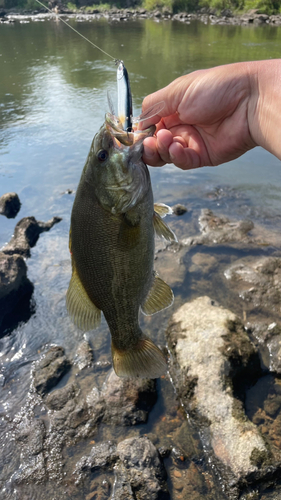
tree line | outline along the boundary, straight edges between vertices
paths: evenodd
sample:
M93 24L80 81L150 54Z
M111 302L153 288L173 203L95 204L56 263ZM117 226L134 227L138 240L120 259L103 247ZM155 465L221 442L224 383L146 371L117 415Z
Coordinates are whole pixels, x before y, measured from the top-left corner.
M212 10L215 13L220 14L227 9L233 13L238 15L250 10L255 9L259 13L263 13L271 15L281 13L281 0L104 0L107 2L103 4L103 0L97 0L93 5L93 0L72 0L68 3L61 0L44 1L50 7L55 2L59 3L62 2L65 7L72 10L87 9L85 10L97 9L104 10L114 8L144 8L148 10L161 9L169 10L172 14L183 11L188 12L198 12L203 8ZM32 10L38 9L38 5L35 0L0 0L0 8L5 9Z

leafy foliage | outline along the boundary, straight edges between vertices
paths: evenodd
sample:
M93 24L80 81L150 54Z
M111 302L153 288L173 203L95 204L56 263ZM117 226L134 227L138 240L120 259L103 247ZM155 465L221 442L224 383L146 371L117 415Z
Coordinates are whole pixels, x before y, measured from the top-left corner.
M228 9L237 14L245 12L254 9L259 13L276 14L281 12L281 0L111 0L107 3L98 2L95 4L91 4L91 0L73 0L67 3L68 9L75 11L81 8L90 11L95 9L104 10L108 10L113 7L122 8L138 8L143 7L149 11L157 9L162 10L168 10L174 13L182 11L189 12L195 12L202 8L214 9L219 13L224 10ZM38 5L35 0L0 0L0 7L8 9L13 8L31 10L38 9ZM49 0L45 0L46 6Z

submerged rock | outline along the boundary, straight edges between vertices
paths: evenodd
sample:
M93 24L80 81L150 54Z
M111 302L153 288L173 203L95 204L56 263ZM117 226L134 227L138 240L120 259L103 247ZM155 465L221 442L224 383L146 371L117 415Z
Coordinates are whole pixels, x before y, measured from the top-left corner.
M186 206L181 204L177 204L172 207L172 209L174 214L178 216L184 215L188 210Z
M185 408L199 422L207 443L209 442L219 469L229 489L240 489L242 484L247 485L268 474L268 470L275 471L278 465L272 453L256 426L246 417L242 403L234 394L237 379L244 380L255 370L257 375L259 369L256 350L244 331L237 317L229 311L220 307L208 297L200 297L193 301L185 304L174 314L167 332L168 342L174 356L174 364L172 368L172 377Z
M263 257L246 262L242 259L231 266L224 273L226 278L233 281L237 285L240 297L254 306L259 308L266 309L272 313L276 313L280 314L281 310L281 258L273 257ZM251 286L245 291L245 283Z
M76 465L74 472L78 483L84 478L87 473L96 471L114 469L115 478L112 498L119 500L148 500L167 500L170 498L166 482L166 473L157 450L150 440L146 437L133 437L120 442L117 445L111 441L105 442L93 447L89 455L82 458Z
M60 217L54 217L47 222L38 221L32 216L21 219L16 225L15 228L14 233L9 243L2 249L3 253L11 255L15 254L19 254L25 257L30 257L30 248L34 246L37 243L39 236L42 232L49 231L54 225L62 220Z
M189 246L193 245L210 244L215 243L246 242L252 241L247 233L254 228L253 222L249 220L232 221L225 217L218 217L209 209L202 209L201 214L199 217L199 226L201 234L197 236L190 237L183 240L182 243Z
M21 206L21 203L19 198L17 194L13 192L9 193L7 193L1 196L0 199L0 214L5 216L8 218L15 218L19 211Z

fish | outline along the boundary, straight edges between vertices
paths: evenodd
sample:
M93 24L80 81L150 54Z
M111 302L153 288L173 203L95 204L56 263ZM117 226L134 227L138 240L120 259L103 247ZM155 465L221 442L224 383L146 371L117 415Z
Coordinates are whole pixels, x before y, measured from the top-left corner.
M139 311L146 315L151 315L170 306L174 299L172 289L154 272L155 233L169 241L176 241L176 236L162 219L173 211L166 204L154 203L149 171L142 159L144 138L154 134L156 126L140 131L134 130L133 126L136 121L132 116L131 93L128 74L123 61L119 61L117 72L118 90L124 85L122 92L118 93L118 116L115 115L110 102L111 112L106 114L104 123L93 139L77 190L72 210L69 243L72 266L72 274L66 296L67 310L75 325L82 330L86 331L94 329L100 325L102 312L107 322L111 335L111 346L113 367L118 377L158 378L167 372L167 363L162 351L141 329L139 323ZM139 121L147 117L147 113L138 117ZM157 108L150 111L157 114Z

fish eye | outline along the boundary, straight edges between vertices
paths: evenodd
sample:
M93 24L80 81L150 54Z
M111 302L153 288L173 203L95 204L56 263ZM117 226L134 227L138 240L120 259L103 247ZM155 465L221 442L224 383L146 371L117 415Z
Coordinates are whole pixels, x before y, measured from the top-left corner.
M99 150L97 154L97 157L100 162L105 162L103 161L107 160L108 156L108 152L105 150Z

